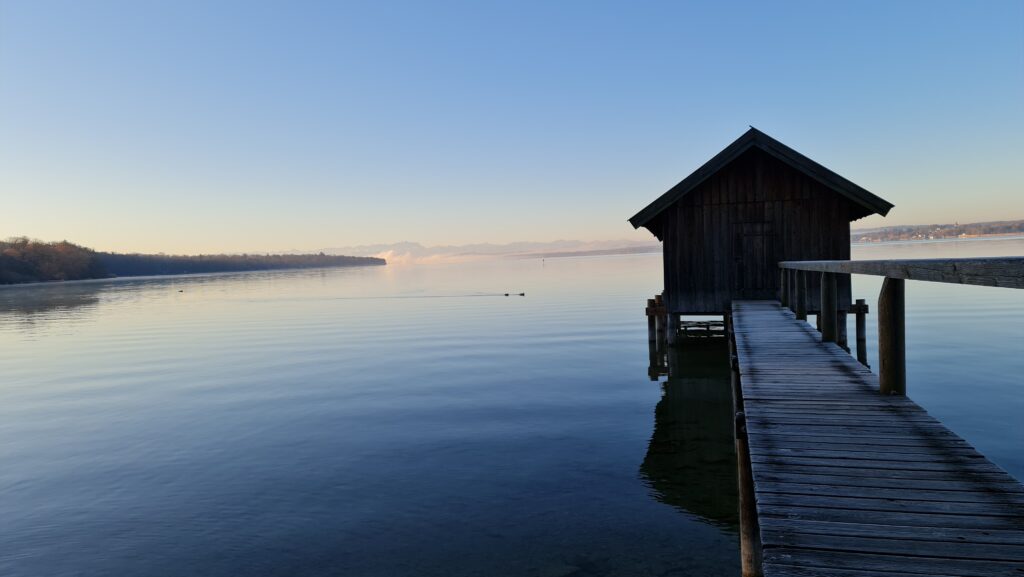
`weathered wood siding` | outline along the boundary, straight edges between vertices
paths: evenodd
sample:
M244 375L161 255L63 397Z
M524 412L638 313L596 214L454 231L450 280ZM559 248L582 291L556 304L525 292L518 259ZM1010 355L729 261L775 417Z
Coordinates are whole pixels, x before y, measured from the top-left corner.
M733 299L777 299L780 272L777 263L786 260L817 260L850 259L849 225L852 203L830 189L756 148L752 148L664 211L658 218L663 242L665 300L670 311L685 314L723 314ZM839 305L841 310L848 310L850 302L849 276L840 278ZM807 309L812 313L818 310L819 281L815 275L809 287L810 299Z

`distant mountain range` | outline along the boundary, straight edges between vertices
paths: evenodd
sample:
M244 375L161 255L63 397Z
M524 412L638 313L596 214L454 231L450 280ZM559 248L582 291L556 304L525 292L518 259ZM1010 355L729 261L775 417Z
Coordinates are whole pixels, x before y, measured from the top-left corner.
M592 241L562 240L547 242L516 242L504 244L484 243L460 245L425 246L415 242L334 247L319 249L324 253L385 258L389 264L408 263L450 262L495 258L543 258L547 257L660 252L661 244L652 238L648 241L624 240Z
M625 254L661 253L661 243L652 238L648 240L617 240L595 241L561 240L546 242L516 242L504 244L485 243L457 245L425 246L416 242L406 242L324 248L319 250L326 254L339 255L371 256L386 259L390 264L404 263L452 262L493 258L547 258ZM1024 220L1014 220L964 224L904 225L851 231L851 242L879 242L979 237L983 236L1024 234Z

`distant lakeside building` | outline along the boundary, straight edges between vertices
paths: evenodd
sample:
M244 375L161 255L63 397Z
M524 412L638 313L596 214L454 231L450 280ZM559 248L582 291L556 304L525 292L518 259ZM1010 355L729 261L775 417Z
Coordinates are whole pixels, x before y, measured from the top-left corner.
M877 242L923 240L934 240L964 238L972 238L994 236L1011 236L1024 234L1024 220L1015 220L961 224L957 223L949 224L912 225L888 227L862 231L851 231L851 241L856 242Z

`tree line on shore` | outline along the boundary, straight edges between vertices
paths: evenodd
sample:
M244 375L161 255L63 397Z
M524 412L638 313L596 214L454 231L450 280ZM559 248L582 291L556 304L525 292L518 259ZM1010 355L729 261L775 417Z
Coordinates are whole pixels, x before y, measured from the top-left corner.
M116 276L135 276L268 270L282 269L377 265L387 264L381 258L315 254L283 255L278 254L202 255L190 256L154 254L129 254L98 252L66 241L46 242L19 237L0 242L0 284L105 278Z

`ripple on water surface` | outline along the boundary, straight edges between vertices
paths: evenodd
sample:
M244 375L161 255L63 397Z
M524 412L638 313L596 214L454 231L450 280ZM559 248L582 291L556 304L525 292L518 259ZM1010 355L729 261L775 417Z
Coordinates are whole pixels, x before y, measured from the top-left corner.
M0 289L0 511L0 575L573 575L738 575L730 392L723 351L693 350L670 360L674 375L651 383L642 304L662 284L659 254L622 257L526 260L415 267L400 266L107 281ZM908 385L911 396L1019 478L1024 472L1015 419L1022 411L1024 291L908 283ZM857 277L854 294L875 302L875 279ZM875 247L854 251L881 259ZM526 291L527 297L494 296Z
M507 262L421 268L388 267L94 282L0 290L0 335L5 353L0 425L0 495L6 520L0 532L0 570L6 575L567 575L735 575L737 568L736 539L729 520L706 505L732 489L694 470L698 440L685 440L686 401L666 403L660 385L647 380L647 343L639 307L657 282L658 258L644 257ZM526 290L527 297L490 296Z

